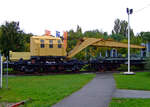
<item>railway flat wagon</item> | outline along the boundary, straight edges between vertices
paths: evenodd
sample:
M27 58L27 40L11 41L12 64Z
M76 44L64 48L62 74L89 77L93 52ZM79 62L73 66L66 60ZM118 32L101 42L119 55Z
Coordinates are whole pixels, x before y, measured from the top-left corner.
M123 43L110 40L106 40L99 38L83 38L79 40L78 41L75 47L68 53L66 52L67 44L67 32L64 33L64 38L62 39L59 37L55 37L51 35L36 36L32 36L30 39L30 52L10 52L10 59L12 60L9 64L9 66L13 68L15 70L22 72L48 72L59 71L57 72L70 70L73 71L79 71L85 63L76 59L73 59L71 58L84 49L89 46L103 47L116 48L126 48L128 47L127 43ZM101 70L102 68L102 66L107 65L108 67L108 63L111 61L109 59L105 59L104 61L103 59L96 65L101 65ZM132 47L130 48L145 49L145 46L133 45L129 45ZM120 60L116 62L121 62ZM94 62L95 64L97 63L95 62Z

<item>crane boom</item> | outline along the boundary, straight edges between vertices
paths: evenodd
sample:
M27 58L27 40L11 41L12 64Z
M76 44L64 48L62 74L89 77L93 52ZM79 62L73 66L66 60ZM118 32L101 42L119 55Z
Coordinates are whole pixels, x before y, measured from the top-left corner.
M79 40L77 44L74 48L74 49L69 52L67 58L71 58L81 51L82 50L89 46L105 47L118 48L128 48L128 44L127 43L123 43L110 40L106 40L97 38L82 38L84 39L80 39L80 42ZM141 49L146 48L144 46L136 45L131 44L130 47L131 48Z

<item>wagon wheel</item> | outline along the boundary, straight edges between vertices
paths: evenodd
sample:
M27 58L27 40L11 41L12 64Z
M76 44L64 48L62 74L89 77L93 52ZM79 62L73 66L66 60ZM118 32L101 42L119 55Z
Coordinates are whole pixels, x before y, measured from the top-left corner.
M104 72L105 70L105 68L103 67L99 67L98 70L98 72Z
M64 66L60 65L59 67L58 65L58 69L57 67L58 71L63 72L64 70Z
M53 71L51 72L56 71L56 66L50 66L50 71Z

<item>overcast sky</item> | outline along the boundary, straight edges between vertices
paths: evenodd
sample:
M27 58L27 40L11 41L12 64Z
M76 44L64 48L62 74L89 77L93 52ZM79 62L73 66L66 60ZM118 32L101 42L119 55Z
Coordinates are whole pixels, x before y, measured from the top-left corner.
M61 32L72 29L76 30L77 25L81 26L82 30L84 31L97 29L108 32L110 34L113 28L114 22L115 19L118 18L122 20L126 20L127 22L128 16L127 18L126 7L133 8L133 13L130 18L130 24L133 29L135 33L135 34L142 31L150 31L150 0L0 0L0 25L5 23L3 22L8 21L19 21L20 23L20 28L25 31L24 32L28 33L32 33L36 35L40 35L44 34L45 30L45 29L50 30L53 35L56 30L57 30ZM138 10L143 9L140 11Z

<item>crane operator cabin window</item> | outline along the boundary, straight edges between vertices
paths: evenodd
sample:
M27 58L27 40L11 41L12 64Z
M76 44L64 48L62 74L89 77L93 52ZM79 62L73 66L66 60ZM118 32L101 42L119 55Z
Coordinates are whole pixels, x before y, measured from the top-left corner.
M49 40L49 48L53 48L53 40Z
M61 42L62 41L58 40L58 48L61 48Z
M42 39L40 40L41 44L40 43L41 48L44 48L44 40Z

